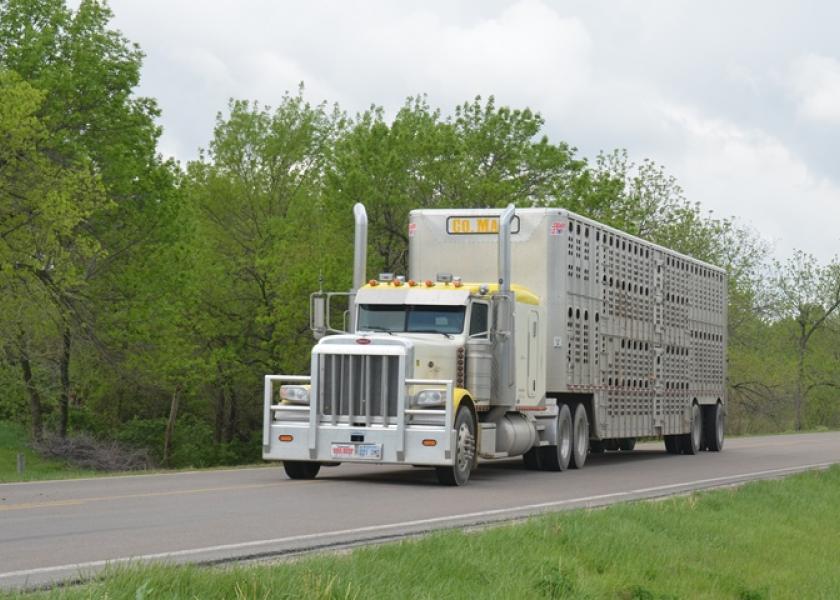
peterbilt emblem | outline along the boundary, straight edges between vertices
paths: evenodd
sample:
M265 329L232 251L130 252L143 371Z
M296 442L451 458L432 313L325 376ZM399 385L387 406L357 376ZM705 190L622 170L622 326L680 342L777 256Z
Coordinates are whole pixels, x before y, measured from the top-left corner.
M370 344L371 340L368 338L358 338L355 340L357 344L364 345Z

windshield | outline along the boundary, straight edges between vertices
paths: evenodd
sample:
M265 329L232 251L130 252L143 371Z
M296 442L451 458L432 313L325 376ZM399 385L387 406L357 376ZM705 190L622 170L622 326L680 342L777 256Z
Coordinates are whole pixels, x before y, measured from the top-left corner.
M466 306L412 305L396 305L362 304L359 308L358 330L375 331L429 333L458 334L463 332Z

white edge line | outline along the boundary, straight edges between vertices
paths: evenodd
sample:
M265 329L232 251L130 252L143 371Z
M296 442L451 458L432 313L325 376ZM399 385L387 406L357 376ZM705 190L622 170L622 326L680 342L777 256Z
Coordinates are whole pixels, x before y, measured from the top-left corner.
M367 533L391 529L435 524L461 520L495 516L511 513L525 512L571 504L631 496L691 486L736 481L792 472L813 470L833 466L834 462L819 463L760 471L691 481L583 497L467 513L349 529L221 545L103 560L38 568L0 573L0 579L37 575L65 571L79 571L111 565L123 564L133 561L142 562L170 558L175 558L200 554L319 539L327 537Z

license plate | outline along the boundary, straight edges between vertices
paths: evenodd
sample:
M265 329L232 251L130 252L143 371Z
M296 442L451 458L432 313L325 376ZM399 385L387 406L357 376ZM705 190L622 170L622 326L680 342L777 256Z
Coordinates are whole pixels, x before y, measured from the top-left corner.
M336 459L360 459L381 460L382 456L382 444L345 444L335 443L331 445L331 458Z

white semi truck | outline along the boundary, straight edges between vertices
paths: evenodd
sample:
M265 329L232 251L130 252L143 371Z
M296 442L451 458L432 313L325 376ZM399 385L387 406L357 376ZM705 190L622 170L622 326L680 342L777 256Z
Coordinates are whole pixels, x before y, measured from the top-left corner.
M554 208L414 210L408 223L409 271L406 277L386 273L366 282L367 215L363 206L357 203L353 287L349 294L346 327L331 327L330 306L336 294L315 293L311 299L311 324L316 338L309 376L265 376L263 458L282 461L289 478L315 478L322 464L345 462L404 464L435 467L441 484L464 485L480 462L522 456L527 468L558 471L583 467L589 452L632 450L637 437L663 436L668 452L687 454L721 450L724 442L727 279L722 269L564 210Z

